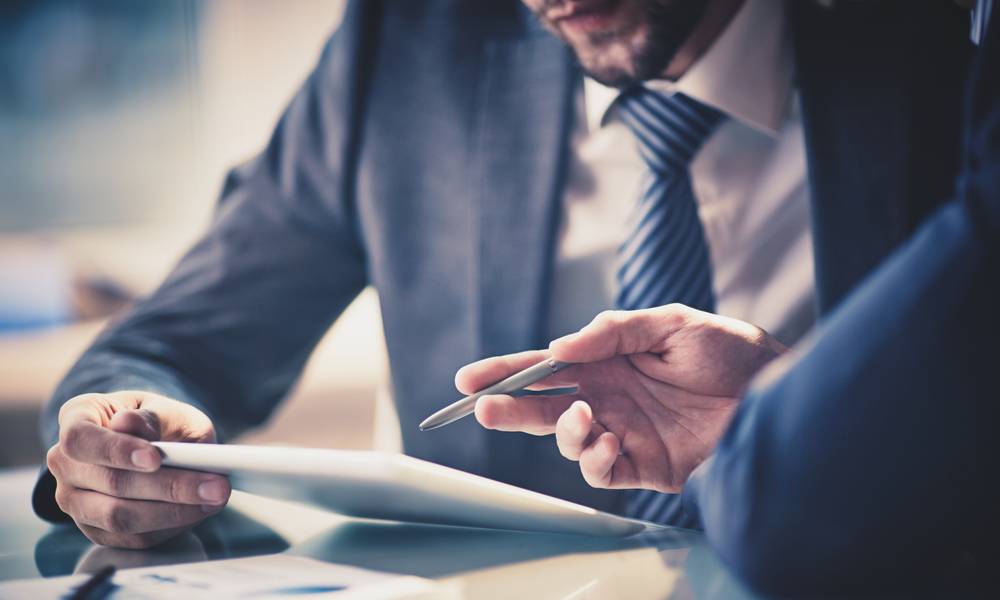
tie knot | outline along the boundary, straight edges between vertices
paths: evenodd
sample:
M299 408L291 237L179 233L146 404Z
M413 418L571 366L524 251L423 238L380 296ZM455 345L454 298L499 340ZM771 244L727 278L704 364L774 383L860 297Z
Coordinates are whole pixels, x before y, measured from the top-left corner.
M689 163L723 118L723 114L719 111L680 93L669 94L650 90L640 85L622 93L618 101L618 107L623 120L637 138L641 154L650 167L656 172L673 171L686 171Z

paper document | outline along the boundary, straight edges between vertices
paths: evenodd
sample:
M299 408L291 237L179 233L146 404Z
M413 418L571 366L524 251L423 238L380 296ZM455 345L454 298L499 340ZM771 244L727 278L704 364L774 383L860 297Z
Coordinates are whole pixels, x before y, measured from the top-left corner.
M408 576L377 572L354 567L337 565L303 557L279 554L265 556L120 570L112 578L112 591L108 597L112 600L188 600L246 598L264 600L293 597L298 598L348 600L352 598L437 598L443 590L431 580ZM45 579L21 580L0 583L0 598L26 598L41 600L63 598L73 589L88 580L87 574Z

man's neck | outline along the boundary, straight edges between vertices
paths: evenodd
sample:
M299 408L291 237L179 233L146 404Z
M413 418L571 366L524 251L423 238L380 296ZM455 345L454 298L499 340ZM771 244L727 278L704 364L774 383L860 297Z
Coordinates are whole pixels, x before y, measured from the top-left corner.
M704 53L715 41L741 7L745 0L709 0L704 13L698 25L678 51L663 73L662 77L668 80L675 81L684 75L687 71Z

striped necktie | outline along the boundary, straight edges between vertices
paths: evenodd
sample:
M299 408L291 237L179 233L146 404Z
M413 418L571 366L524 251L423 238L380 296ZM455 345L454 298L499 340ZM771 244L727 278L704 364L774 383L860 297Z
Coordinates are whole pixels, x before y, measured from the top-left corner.
M720 112L679 93L669 95L638 87L623 93L617 102L619 113L637 139L640 153L648 168L642 186L642 194L630 221L630 233L619 249L618 291L617 304L619 309L634 310L678 302L704 311L714 311L715 305L708 249L688 171L690 162L724 116ZM691 526L685 519L679 495L659 493L647 490L628 490L626 494L626 512L628 516L665 524Z

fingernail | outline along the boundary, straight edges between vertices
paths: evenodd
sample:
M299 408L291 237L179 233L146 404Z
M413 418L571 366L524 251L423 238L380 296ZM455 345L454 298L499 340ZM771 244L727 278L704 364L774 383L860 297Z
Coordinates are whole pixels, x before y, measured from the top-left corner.
M202 482L197 488L199 497L204 500L214 504L220 504L225 500L227 492L226 486L222 481L216 480Z
M157 467L156 457L152 449L139 449L141 450L136 450L131 453L131 460L134 465L142 469L151 470Z

